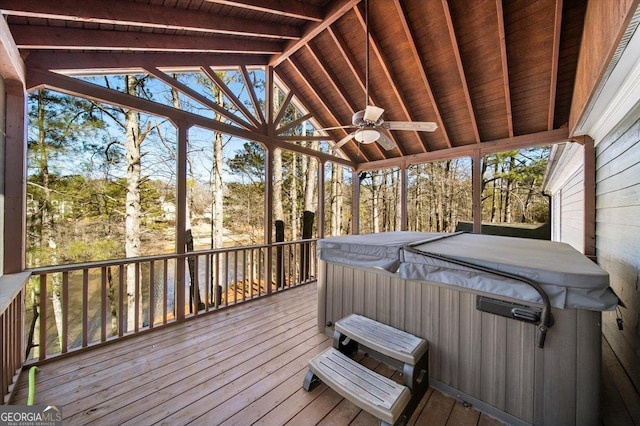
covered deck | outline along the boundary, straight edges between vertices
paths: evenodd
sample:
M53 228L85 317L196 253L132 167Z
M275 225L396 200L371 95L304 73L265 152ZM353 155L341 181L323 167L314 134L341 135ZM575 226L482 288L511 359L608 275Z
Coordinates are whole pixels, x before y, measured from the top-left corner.
M65 424L208 424L268 425L285 424L297 425L328 424L335 425L376 424L376 420L323 385L308 393L301 388L309 359L331 345L331 339L317 330L317 285L309 283L263 298L236 305L166 328L120 340L80 354L56 359L41 366L37 379L36 403L62 406ZM640 425L640 399L605 340L603 346L602 424L607 425ZM491 425L499 422L451 397L430 388L411 418L411 425ZM25 404L27 397L27 375L23 374L16 386L11 404ZM366 357L360 361L390 377L399 378L400 373Z

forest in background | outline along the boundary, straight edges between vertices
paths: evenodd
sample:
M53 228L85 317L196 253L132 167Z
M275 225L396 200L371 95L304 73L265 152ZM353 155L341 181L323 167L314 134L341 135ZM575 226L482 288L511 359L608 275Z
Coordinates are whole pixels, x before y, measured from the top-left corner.
M28 193L28 245L27 260L30 267L175 252L175 215L176 131L165 119L43 90L31 94L29 100ZM233 139L218 133L192 128L189 137L187 173L188 197L188 232L193 238L193 250L264 243L265 149L258 143ZM549 150L544 147L495 154L485 157L482 164L483 223L544 223L548 216L548 202L540 192ZM408 171L408 220L410 231L454 232L459 221L472 221L471 194L471 163L469 157L409 166ZM286 240L301 239L302 212L317 210L317 161L310 157L278 149L274 159L274 219L285 222ZM361 186L360 233L401 230L399 208L399 169L362 172L357 178ZM325 171L325 236L350 234L351 216L352 172L342 166L328 164ZM227 118L190 100L173 88L157 89L149 75L94 77L92 82L184 109L214 116L219 120L229 122ZM206 94L214 102L234 114L239 111L220 88L220 81L239 91L239 100L248 89L237 83L237 76L227 73L215 73L219 81L200 74L174 75L176 79ZM281 120L292 122L304 114L290 103ZM281 104L288 93L283 90L274 93L276 105ZM309 129L302 125L292 128L292 134L309 134ZM310 148L327 150L316 141L302 142ZM259 89L265 83L257 72L252 83Z

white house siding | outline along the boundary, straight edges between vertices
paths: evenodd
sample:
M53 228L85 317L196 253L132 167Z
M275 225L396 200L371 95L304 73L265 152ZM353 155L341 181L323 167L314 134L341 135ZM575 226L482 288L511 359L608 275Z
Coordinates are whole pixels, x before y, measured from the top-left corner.
M4 79L0 78L0 241L4 241L4 215L5 207L4 203L5 195L4 191L5 185L4 173L5 155L5 143L6 121L6 107L5 84ZM0 244L0 276L2 276L4 271L4 244Z
M596 144L596 252L599 264L610 273L611 285L626 306L621 310L624 323L624 331L617 330L615 313L606 312L603 316L603 333L609 342L637 387L640 387L640 142L640 108L636 108L617 127Z
M554 169L552 176L547 177L546 189L552 196L552 240L567 243L583 253L584 245L584 197L583 184L584 180L583 165L583 146L577 143L568 143L561 148L562 152ZM558 156L558 151L553 154Z

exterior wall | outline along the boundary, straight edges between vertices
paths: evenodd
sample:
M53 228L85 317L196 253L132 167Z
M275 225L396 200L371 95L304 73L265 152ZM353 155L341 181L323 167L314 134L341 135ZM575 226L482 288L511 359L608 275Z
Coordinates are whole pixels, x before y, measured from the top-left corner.
M5 167L6 117L6 95L4 78L0 77L0 241L4 241L5 237L4 232L4 226L5 222L4 218L5 206ZM4 275L4 246L3 243L0 247L0 276Z
M569 244L584 254L584 168L583 164L584 152L583 146L577 143L568 143L563 146L561 154L556 151L555 155L559 156L553 175L547 178L547 190L552 196L552 234L551 239Z
M623 332L617 329L615 312L608 312L603 314L603 332L618 357L637 388L640 388L640 183L640 105L638 105L619 125L596 145L596 246L598 262L610 275L611 285L626 307L621 309L624 326Z

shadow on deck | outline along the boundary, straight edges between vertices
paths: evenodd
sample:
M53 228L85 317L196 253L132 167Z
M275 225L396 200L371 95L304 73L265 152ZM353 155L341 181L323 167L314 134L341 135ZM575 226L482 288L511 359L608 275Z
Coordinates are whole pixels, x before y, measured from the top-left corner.
M189 321L45 364L37 377L36 405L61 405L65 425L88 424L123 424L140 425L155 424L250 425L303 425L323 424L340 425L377 425L376 420L323 385L308 393L301 388L309 359L331 345L330 339L318 331L316 316L317 307L316 284L309 284L269 297L249 302ZM638 424L640 406L637 392L630 395L614 357L605 342L603 369L603 425ZM425 425L491 425L499 422L430 388L415 412L410 424ZM27 374L22 374L13 396L12 404L27 404ZM400 380L400 373L365 357L361 362L381 373Z

